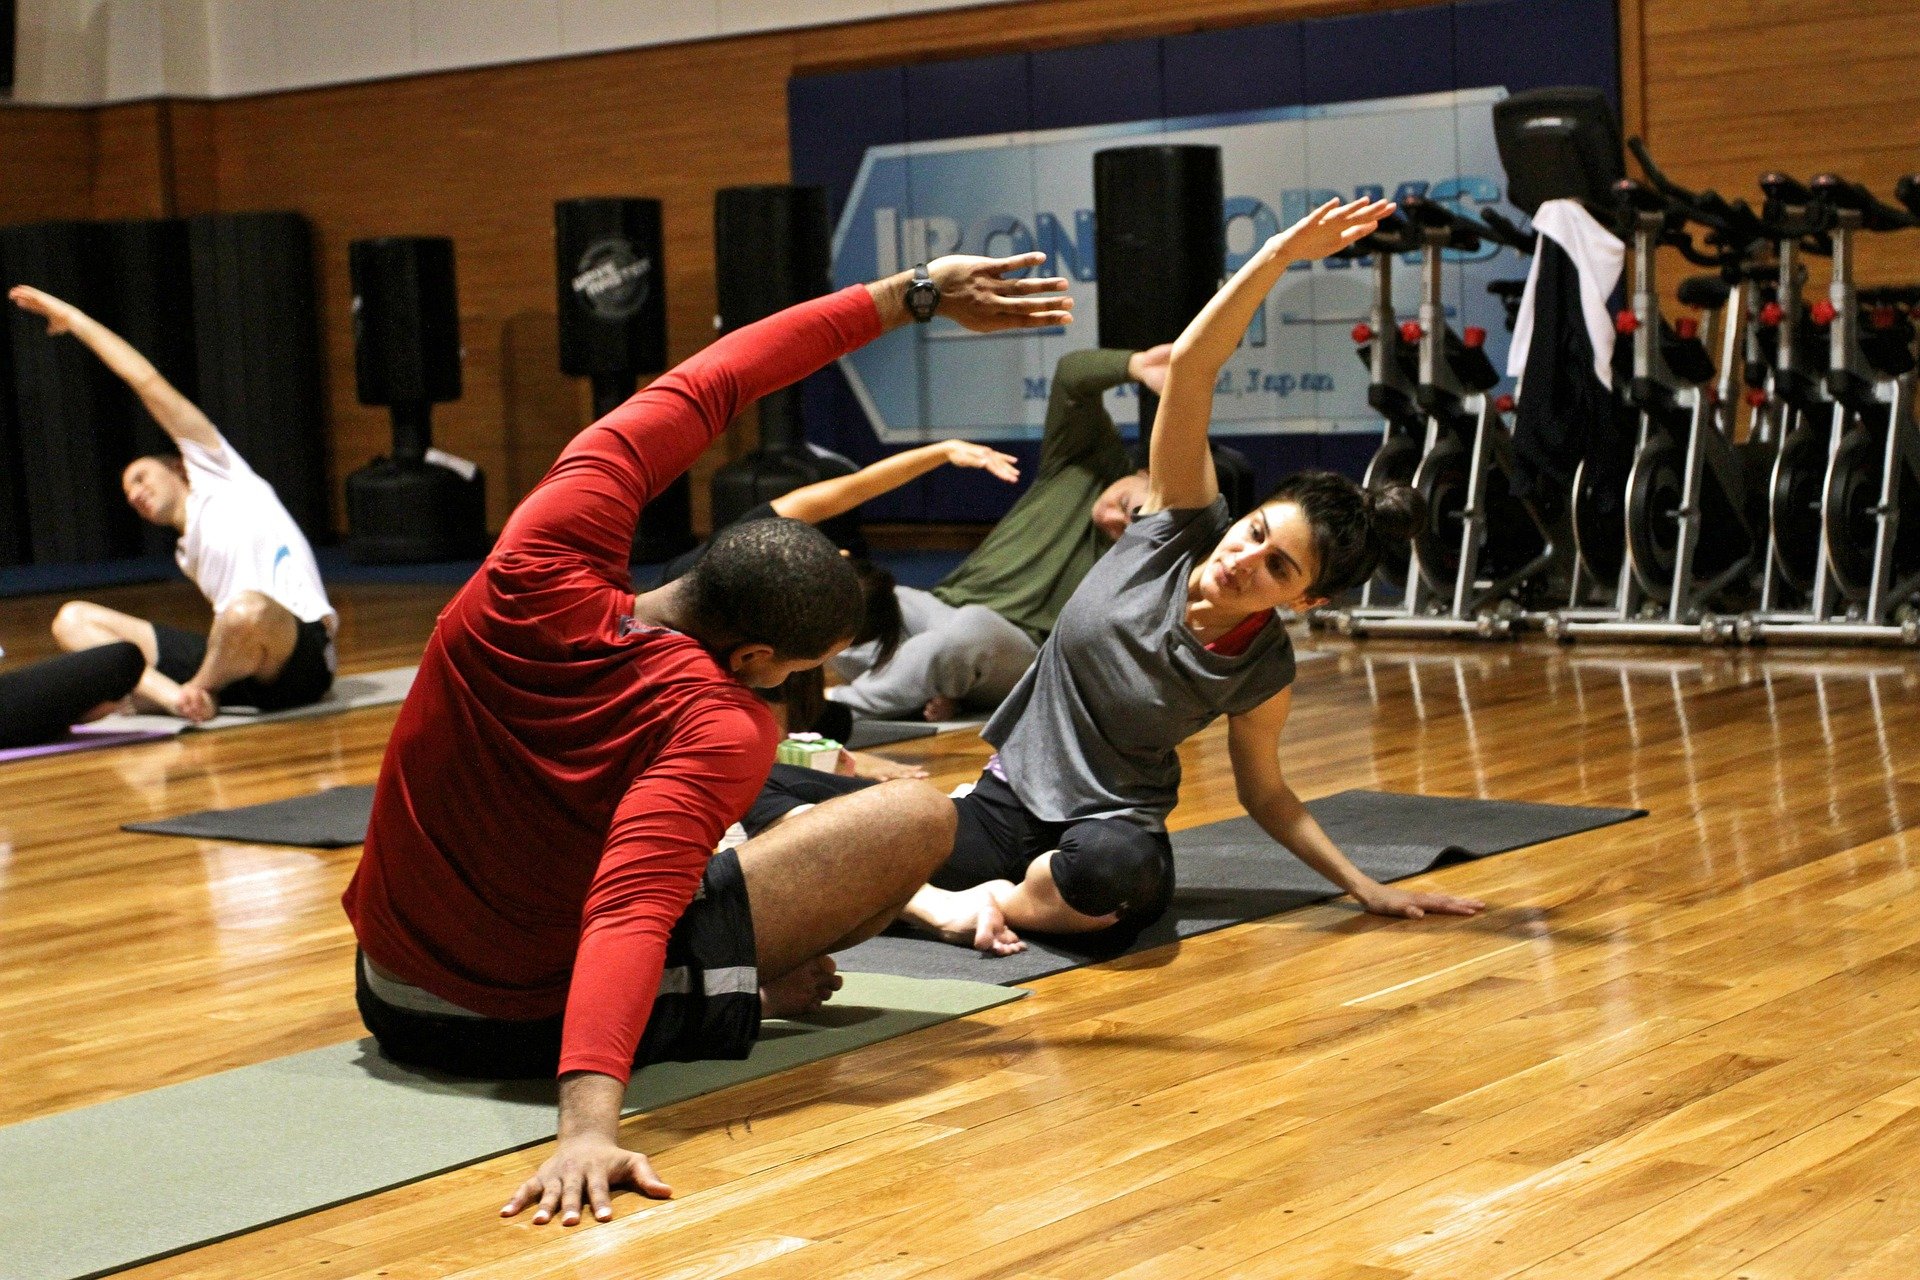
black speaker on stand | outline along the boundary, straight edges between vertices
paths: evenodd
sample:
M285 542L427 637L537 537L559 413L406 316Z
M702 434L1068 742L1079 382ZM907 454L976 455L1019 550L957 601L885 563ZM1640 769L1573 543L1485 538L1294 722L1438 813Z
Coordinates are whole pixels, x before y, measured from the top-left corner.
M715 196L715 225L718 325L724 334L830 290L830 228L826 191L816 186L756 185L720 189ZM760 442L753 452L717 470L711 482L713 527L718 530L751 508L805 485L855 470L849 460L807 442L798 386L774 392L759 400ZM822 530L843 546L857 546L860 538L853 512L825 523Z
M668 367L661 202L635 197L585 197L560 201L555 204L557 307L561 367L567 375L591 378L594 419L604 417L634 393L640 375L658 374ZM632 561L656 564L693 547L690 476L682 474L643 508L634 536Z
M1173 341L1220 288L1226 254L1221 149L1212 145L1143 145L1103 150L1094 154L1096 256L1100 269L1098 341L1102 347L1138 350ZM1215 444L1213 450L1220 486L1236 516L1252 508L1253 468L1239 451ZM1157 397L1140 387L1140 449L1145 455L1158 405Z
M480 553L486 543L484 477L475 467L469 475L429 460L432 405L460 398L461 361L452 240L438 237L390 237L350 243L357 396L361 403L387 407L391 412L393 452L355 471L346 480L350 554L359 563L412 563L463 558Z

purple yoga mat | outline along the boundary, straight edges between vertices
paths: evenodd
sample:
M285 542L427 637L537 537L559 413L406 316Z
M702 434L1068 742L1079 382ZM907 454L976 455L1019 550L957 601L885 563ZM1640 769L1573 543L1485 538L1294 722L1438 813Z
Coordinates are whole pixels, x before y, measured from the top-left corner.
M97 748L146 742L174 737L175 733L163 730L141 730L119 733L73 733L52 742L0 750L0 763Z

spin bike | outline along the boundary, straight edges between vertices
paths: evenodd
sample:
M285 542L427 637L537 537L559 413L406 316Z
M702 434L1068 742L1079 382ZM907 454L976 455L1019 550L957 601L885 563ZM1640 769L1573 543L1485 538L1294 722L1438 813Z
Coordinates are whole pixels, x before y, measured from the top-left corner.
M1730 397L1715 383L1715 364L1694 317L1669 324L1659 311L1656 249L1670 244L1690 261L1724 273L1689 277L1679 289L1680 300L1720 325L1723 370L1737 355L1737 320L1743 308L1732 294L1752 217L1709 192L1696 195L1664 179L1635 138L1630 144L1652 183L1623 179L1614 187L1623 220L1632 229L1633 257L1631 309L1618 315L1616 329L1632 338L1632 374L1624 399L1639 417L1635 448L1625 487L1623 550L1611 601L1596 610L1569 611L1549 624L1549 634L1570 638L1720 641L1734 636L1734 622L1710 612L1710 605L1743 589L1758 559L1759 540L1746 514L1746 470L1730 439ZM1575 527L1593 539L1599 523L1580 509L1596 498L1576 481ZM1706 227L1713 252L1698 252L1686 228L1691 223ZM1598 550L1581 558L1589 567L1605 554ZM1722 374L1730 393L1731 370Z
M1370 367L1369 402L1386 417L1386 435L1366 474L1368 484L1400 479L1419 491L1428 509L1403 572L1389 567L1366 586L1359 607L1332 612L1337 626L1347 634L1464 634L1488 637L1509 635L1522 610L1518 594L1554 559L1553 543L1537 511L1512 493L1513 460L1509 432L1489 393L1500 377L1484 350L1485 332L1473 327L1457 335L1446 320L1442 270L1447 249L1471 252L1503 234L1440 203L1415 197L1403 203L1404 219L1374 233L1375 297L1371 323L1355 328ZM1421 254L1422 284L1419 320L1398 321L1392 310L1390 257L1417 244ZM1382 603L1387 587L1401 586L1398 602Z
M1817 539L1807 539L1804 482L1791 494L1776 483L1776 510L1785 496L1793 505L1778 514L1803 523L1795 530L1803 556L1806 541L1818 543L1803 612L1761 612L1749 628L1760 639L1875 640L1920 645L1920 517L1901 522L1902 507L1920 514L1920 426L1914 418L1916 366L1912 312L1920 291L1910 288L1863 290L1854 284L1855 242L1859 232L1883 233L1920 227L1920 209L1908 212L1882 202L1858 184L1827 173L1811 183L1811 199L1826 210L1833 262L1828 297L1807 308L1810 318L1827 329L1829 345L1824 391L1831 402L1825 471L1819 493ZM1908 204L1915 185L1912 178L1902 180L1900 194Z

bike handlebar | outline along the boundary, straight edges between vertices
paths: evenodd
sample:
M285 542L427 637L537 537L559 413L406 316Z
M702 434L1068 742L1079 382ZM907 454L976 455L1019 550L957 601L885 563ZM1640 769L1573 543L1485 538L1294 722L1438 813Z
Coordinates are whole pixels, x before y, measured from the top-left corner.
M1829 207L1858 213L1861 217L1861 228L1871 232L1880 232L1908 229L1920 224L1920 218L1881 201L1861 184L1851 182L1836 174L1826 173L1814 177L1811 186L1816 200Z
M1498 244L1513 248L1524 254L1530 254L1535 251L1536 233L1524 230L1496 210L1489 208L1480 210L1479 219L1486 229L1487 238Z

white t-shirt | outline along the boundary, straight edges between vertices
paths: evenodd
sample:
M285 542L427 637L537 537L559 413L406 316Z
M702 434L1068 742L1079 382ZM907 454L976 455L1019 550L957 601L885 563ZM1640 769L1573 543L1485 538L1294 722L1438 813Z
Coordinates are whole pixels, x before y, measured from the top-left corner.
M335 618L310 545L269 484L224 440L213 450L184 439L179 444L189 481L185 530L176 547L176 561L183 572L194 581L218 613L241 592L255 591L277 602L303 622Z

